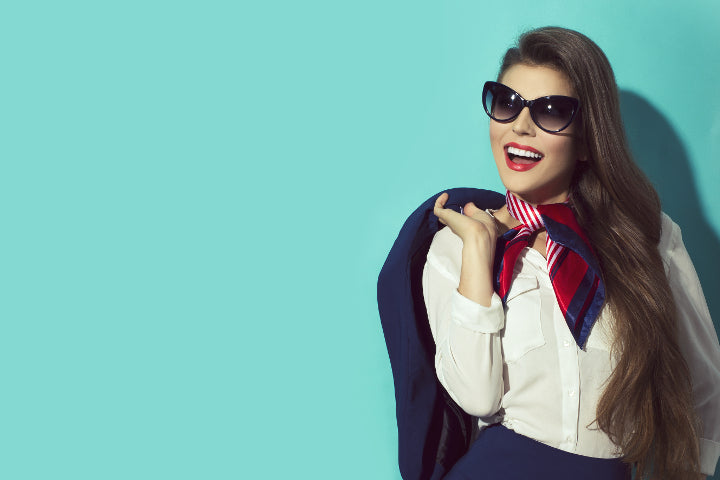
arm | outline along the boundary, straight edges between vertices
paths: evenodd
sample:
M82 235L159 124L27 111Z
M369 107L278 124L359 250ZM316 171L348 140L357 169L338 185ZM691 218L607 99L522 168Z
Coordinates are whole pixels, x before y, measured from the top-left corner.
M667 248L662 254L666 264L668 278L678 312L679 334L679 344L691 372L695 407L700 423L700 466L703 474L713 475L720 453L720 344L694 267L682 241L680 230L667 216L663 220L663 227L671 232Z
M447 195L439 197L435 210L441 221L450 227L439 232L434 239L423 274L423 291L432 333L436 344L436 372L439 380L454 400L469 414L481 417L490 416L498 411L503 393L503 364L501 344L499 333L504 325L504 312L500 299L492 290L491 264L496 234L494 223L490 217L470 204L465 208L466 216L443 208ZM474 218L471 214L488 217L487 226ZM486 241L478 240L484 230L488 233Z
M434 211L440 222L448 226L462 241L462 264L459 284L457 288L459 293L468 299L487 307L490 303L494 291L492 281L492 273L495 249L498 233L497 226L493 217L481 210L471 203L466 204L463 214L443 208L448 198L448 193L443 193L436 201Z

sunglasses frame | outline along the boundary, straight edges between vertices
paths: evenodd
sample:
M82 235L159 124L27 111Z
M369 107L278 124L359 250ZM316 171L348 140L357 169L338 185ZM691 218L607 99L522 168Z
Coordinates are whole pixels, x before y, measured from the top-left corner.
M566 129L573 121L580 107L580 101L573 97L558 95L554 95L539 97L533 100L526 100L517 92L511 88L501 83L492 81L488 81L484 84L482 96L482 101L485 111L490 118L500 123L509 123L516 119L525 107L528 107L533 122L542 130L549 133L558 133ZM552 101L554 99L561 99L569 101L573 108L569 119L565 125L558 129L548 129L542 126L537 120L532 107L540 100L548 100ZM506 119L499 119L493 116L486 105L486 97L491 89L497 86L504 88L515 94L520 101L522 106L514 115Z

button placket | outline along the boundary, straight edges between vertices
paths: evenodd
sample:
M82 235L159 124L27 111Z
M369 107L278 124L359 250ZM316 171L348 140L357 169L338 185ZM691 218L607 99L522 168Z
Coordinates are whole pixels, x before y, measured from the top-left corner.
M563 395L562 408L562 437L563 449L572 452L576 452L578 434L580 370L579 359L579 350L574 339L570 337L566 322L558 306L556 304L554 315L556 332L558 360L560 364L560 378Z

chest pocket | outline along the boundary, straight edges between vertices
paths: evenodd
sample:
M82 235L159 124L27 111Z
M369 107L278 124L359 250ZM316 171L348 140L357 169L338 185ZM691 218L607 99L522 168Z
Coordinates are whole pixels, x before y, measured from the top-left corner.
M508 363L515 362L532 350L545 345L545 339L542 331L541 318L541 300L538 280L531 276L517 276L514 280L508 293L505 309L505 327L502 333L502 341L504 360Z

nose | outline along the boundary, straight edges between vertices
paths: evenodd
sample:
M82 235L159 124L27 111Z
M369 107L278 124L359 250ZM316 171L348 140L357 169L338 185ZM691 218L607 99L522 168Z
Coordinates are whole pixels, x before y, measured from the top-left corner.
M513 122L512 127L513 132L519 135L529 135L534 136L535 132L535 126L534 122L531 117L530 112L528 107L524 107L516 118Z

